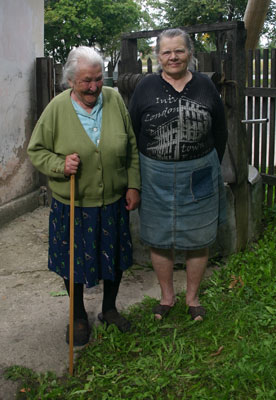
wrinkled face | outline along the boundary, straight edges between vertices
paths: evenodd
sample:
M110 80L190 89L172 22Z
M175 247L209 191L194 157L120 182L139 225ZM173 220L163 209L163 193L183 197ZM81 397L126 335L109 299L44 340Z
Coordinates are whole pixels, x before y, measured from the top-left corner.
M75 95L81 104L82 103L85 107L92 107L96 104L97 99L101 92L103 84L103 74L101 65L92 65L83 60L79 60L78 68L76 72L75 77L73 81L69 81Z
M184 40L181 36L177 36L172 38L162 38L160 42L160 51L158 57L158 59L164 73L172 77L177 77L185 74L189 63L191 58L191 55L188 49Z

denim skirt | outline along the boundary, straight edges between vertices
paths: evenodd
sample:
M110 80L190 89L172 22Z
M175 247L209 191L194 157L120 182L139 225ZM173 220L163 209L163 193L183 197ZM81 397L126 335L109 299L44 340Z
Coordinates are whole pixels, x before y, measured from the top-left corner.
M74 279L75 283L82 283L89 287L97 285L100 279L114 280L117 269L125 270L132 265L132 245L129 227L129 213L125 207L127 205L124 197L109 205L100 207L75 207L74 236ZM70 235L70 206L62 203L52 198L49 220L49 252L48 265L49 269L55 272L65 279L69 279Z
M193 250L205 248L209 246L216 240L218 225L226 221L226 202L224 186L219 161L216 150L212 151L204 157L187 161L170 162L153 160L140 153L140 162L142 183L140 212L140 235L143 242L155 248Z

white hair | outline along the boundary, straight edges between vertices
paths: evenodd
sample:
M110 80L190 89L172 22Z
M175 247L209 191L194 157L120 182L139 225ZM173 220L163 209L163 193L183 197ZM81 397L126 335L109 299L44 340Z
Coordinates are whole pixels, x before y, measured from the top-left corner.
M73 48L70 52L63 70L63 75L61 83L63 87L68 87L68 81L74 81L74 80L79 63L80 60L83 60L89 64L94 66L97 65L101 66L103 73L104 71L104 65L103 60L99 53L90 47L84 46L78 46L80 47Z

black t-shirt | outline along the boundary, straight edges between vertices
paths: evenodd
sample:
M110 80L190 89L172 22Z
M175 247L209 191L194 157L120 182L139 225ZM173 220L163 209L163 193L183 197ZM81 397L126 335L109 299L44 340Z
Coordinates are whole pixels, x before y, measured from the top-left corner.
M221 160L224 152L227 138L227 133L224 109L220 96L213 83L206 75L193 71L193 76L181 92L176 91L169 83L164 80L160 74L153 74L145 76L137 85L130 102L129 109L139 149L144 155L153 159L167 161L180 161L196 159L207 154L215 147Z

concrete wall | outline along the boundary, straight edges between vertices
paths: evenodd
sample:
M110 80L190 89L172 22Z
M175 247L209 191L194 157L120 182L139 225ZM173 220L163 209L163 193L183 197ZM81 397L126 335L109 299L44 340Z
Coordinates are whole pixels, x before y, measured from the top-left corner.
M34 170L27 157L26 150L34 124L36 108L35 63L36 57L44 56L44 0L0 0L0 122L0 226L3 222L1 208L5 206L5 215L8 209L8 204L34 191L38 184L38 174Z

